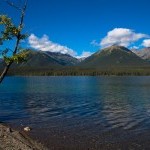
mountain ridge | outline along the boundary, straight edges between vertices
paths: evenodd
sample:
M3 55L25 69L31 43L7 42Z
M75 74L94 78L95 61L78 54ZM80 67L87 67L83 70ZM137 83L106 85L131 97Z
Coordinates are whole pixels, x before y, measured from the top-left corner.
M43 67L47 68L46 67L52 68L66 66L70 66L74 65L79 62L78 61L77 59L69 55L59 53L55 53L44 51L46 52L41 51L29 50L28 48L27 53L27 57L26 59L27 61L17 64L19 65L14 64L13 67L17 67L15 66L22 67L39 67L39 68Z
M111 67L129 67L144 66L148 65L148 62L144 61L146 60L143 60L138 56L134 53L128 49L126 47L113 45L113 46L108 47L101 50L100 50L89 57L79 64L84 67L85 67L101 68L107 68L109 69Z
M143 59L150 61L150 47L146 47L148 48L139 49L141 50L133 49L132 48L132 52L136 53L135 54Z
M29 50L28 51L29 54L27 58L27 61L19 64L13 64L9 72L10 74L15 75L47 75L97 75L116 74L114 75L127 74L125 75L131 74L138 75L136 74L150 75L150 63L147 61L142 59L130 50L126 48L126 47L113 45L113 46L102 49L98 51L84 60L80 62L78 59L66 54L48 52ZM2 70L1 68L0 66L0 70Z

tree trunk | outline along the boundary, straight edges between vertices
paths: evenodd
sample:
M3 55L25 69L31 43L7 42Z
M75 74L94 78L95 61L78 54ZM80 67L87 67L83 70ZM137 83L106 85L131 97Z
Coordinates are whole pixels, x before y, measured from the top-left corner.
M8 71L12 63L8 63L10 64L6 65L0 77L0 82L1 84Z

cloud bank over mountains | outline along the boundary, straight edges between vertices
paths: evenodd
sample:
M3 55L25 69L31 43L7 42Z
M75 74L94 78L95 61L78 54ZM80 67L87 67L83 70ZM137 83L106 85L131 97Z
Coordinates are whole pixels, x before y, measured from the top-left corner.
M81 55L77 55L77 52L76 51L72 49L57 43L52 42L47 35L44 34L41 38L37 37L35 34L31 34L28 39L28 42L31 48L33 48L37 50L45 51L54 52L58 52L64 54L68 54L74 57L79 58L84 58L89 56L93 53L87 51L83 51Z
M145 39L142 44L142 46L146 47L150 47L150 39Z
M28 41L30 45L30 47L38 50L45 51L55 52L59 52L63 54L68 54L72 56L76 55L76 52L75 51L71 49L66 46L63 46L57 43L52 42L47 35L44 35L40 38L39 38L33 34L31 34L28 39Z
M113 30L109 31L106 35L100 42L96 42L96 40L94 40L90 43L93 45L98 47L105 48L114 45L114 44L117 45L128 47L137 49L140 47L150 47L150 36L146 34L142 33L137 33L133 30L125 28L114 28ZM40 38L35 35L36 34L31 34L28 39L28 42L31 48L33 48L37 50L55 52L59 52L63 54L68 54L74 57L79 58L84 58L88 57L93 54L92 52L88 51L83 51L81 55L78 55L77 51L74 50L68 47L55 42L51 41L47 35L45 34ZM134 43L140 41L138 40L143 40L143 42L139 45L134 45Z
M116 28L108 32L106 37L104 37L100 43L101 47L106 47L110 46L114 44L127 47L131 45L129 44L131 44L143 38L148 38L149 36L145 34L141 33L135 33L133 30L124 28Z
M94 40L90 43L93 44L95 46L100 46L102 48L108 47L114 45L114 44L117 45L128 47L132 45L136 42L142 39L143 39L143 43L142 44L137 46L137 45L132 46L138 48L140 46L149 47L150 45L150 39L147 38L150 38L150 36L146 34L142 33L137 33L133 30L125 28L114 28L114 29L108 32L107 34L99 43Z
M87 51L83 51L81 55L80 55L75 58L81 59L79 58L86 58L92 55L94 53Z

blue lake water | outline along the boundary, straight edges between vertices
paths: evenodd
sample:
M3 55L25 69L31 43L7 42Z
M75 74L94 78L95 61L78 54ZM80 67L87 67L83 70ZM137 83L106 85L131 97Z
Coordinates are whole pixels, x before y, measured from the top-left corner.
M127 140L134 139L133 143L140 144L144 141L138 141L135 137L147 137L144 139L150 139L150 77L118 77L112 76L110 77L7 77L0 87L0 121L5 122L16 127L20 128L25 126L29 126L33 128L31 135L53 149L98 149L105 144L106 148L111 142L113 148L113 144L125 142L130 143L129 146L134 146Z

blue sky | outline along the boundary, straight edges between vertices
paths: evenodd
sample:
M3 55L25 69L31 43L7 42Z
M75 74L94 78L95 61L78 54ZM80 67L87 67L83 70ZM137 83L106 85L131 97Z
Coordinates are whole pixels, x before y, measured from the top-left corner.
M117 44L129 47L135 47L150 46L149 34L150 36L150 10L149 8L150 4L150 0L28 0L28 7L26 12L25 21L25 31L31 35L30 39L23 45L32 47L38 49L36 45L40 45L39 47L44 50L52 50L52 48L57 51L63 51L64 53L68 51L73 55L81 55L83 51L92 53L103 47L109 46L112 44ZM15 19L16 23L18 20L18 12L12 8L1 2L0 5L0 11L7 14ZM19 4L19 0L11 0L16 3ZM142 40L147 40L144 45ZM44 45L45 43L48 43L44 46Z

